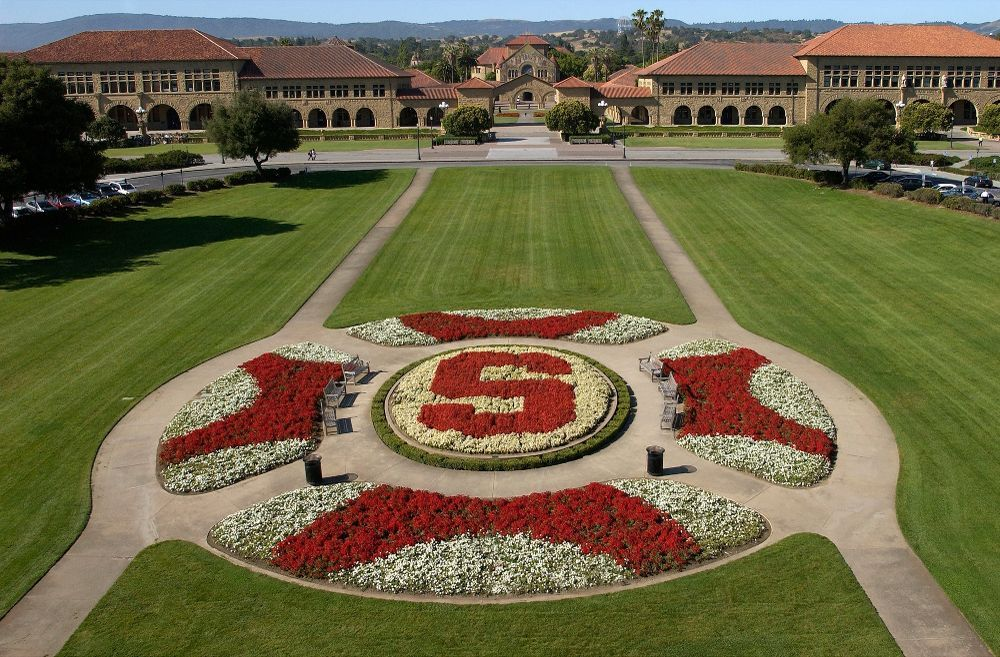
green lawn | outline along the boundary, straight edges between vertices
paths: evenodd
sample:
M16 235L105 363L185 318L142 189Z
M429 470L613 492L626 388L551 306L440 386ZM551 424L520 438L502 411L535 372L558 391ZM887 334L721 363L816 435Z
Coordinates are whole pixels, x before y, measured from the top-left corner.
M174 654L188 657L242 654L295 656L330 655L552 655L599 655L603 656L668 655L678 657L809 655L813 657L855 655L870 657L901 654L835 547L821 536L799 534L732 564L671 582L613 594L549 602L464 606L375 600L308 589L241 569L191 544L171 541L143 550L70 640L59 655L85 656Z
M806 353L850 379L876 403L896 433L903 462L897 497L898 516L907 538L928 567L995 652L1000 650L1000 550L997 546L1000 535L1000 461L997 457L997 432L1000 425L1000 286L1000 224L971 215L823 188L805 182L732 172L636 169L636 180L742 326ZM711 187L712 194L689 193Z
M526 306L590 309L625 312L677 323L689 323L694 318L650 244L606 168L550 167L438 169L426 194L327 321L329 326L343 326L411 312L454 309Z
M975 142L967 141L954 141L950 146L948 139L943 140L925 141L917 141L916 144L918 152L939 151L962 150L976 150L976 146Z
M629 137L626 142L626 147L644 147L699 149L744 149L748 150L759 149L781 149L784 141L780 138L758 137Z
M296 152L304 153L312 149L322 152L338 152L385 149L416 149L416 139L396 140L327 141L303 141ZM146 154L166 152L172 150L183 150L194 153L203 154L217 154L217 147L214 143L193 144L162 144L154 146L128 148L108 149L104 154L109 157L138 157ZM421 148L430 148L430 139L421 136Z
M136 402L171 377L215 355L278 330L408 185L413 171L316 174L303 183L294 178L284 186L255 185L179 199L169 205L115 220L89 219L36 242L0 252L0 357L3 393L0 397L0 464L0 614L5 613L72 543L85 523L89 512L91 467L97 449L112 425Z

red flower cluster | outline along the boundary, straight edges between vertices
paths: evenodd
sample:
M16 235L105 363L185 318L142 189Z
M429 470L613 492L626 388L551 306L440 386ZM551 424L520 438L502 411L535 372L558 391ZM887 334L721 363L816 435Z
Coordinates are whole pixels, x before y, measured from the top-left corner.
M391 554L409 545L463 535L511 535L525 532L536 539L575 543L587 554L605 554L640 575L650 575L681 566L700 553L700 547L681 524L645 501L603 484L593 483L585 487L497 500L454 496L383 485L365 492L342 509L326 513L298 533L281 541L273 550L272 564L300 576L319 577Z
M751 349L741 348L727 354L673 359L663 359L665 371L673 371L675 378L685 395L685 424L679 435L739 435L788 445L804 452L818 454L830 459L835 447L833 441L821 430L804 426L762 405L751 393L749 381L754 370L771 361Z
M450 314L442 312L433 312L404 315L399 318L404 325L412 329L429 335L443 342L455 341L465 339L502 336L513 337L536 337L550 339L557 339L587 328L601 326L618 317L618 313L591 311L580 311L567 315L533 319L511 320L499 320Z
M318 412L317 403L326 384L333 378L343 377L342 365L338 363L325 363L290 360L272 353L266 353L240 366L253 376L261 391L255 402L249 407L233 415L167 441L161 445L159 455L164 463L178 463L193 456L211 453L222 448L281 441L294 438L307 439L311 436Z
M418 420L428 427L441 431L455 429L468 436L481 437L509 433L548 433L576 419L575 392L571 385L556 378L500 381L483 381L481 377L484 367L514 366L526 368L528 372L555 375L572 373L571 364L562 358L543 353L465 352L439 362L431 387L432 392L451 399L473 396L483 396L503 399L524 398L523 411L511 413L476 412L473 405L456 403L425 404L421 409Z

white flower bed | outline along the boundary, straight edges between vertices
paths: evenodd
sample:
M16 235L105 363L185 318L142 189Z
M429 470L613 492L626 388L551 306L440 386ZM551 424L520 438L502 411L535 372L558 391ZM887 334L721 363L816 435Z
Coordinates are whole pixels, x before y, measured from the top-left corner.
M805 426L821 430L832 439L836 439L836 428L832 418L823 404L807 384L798 379L790 371L771 363L756 369L750 379L750 391L760 403L787 418L792 419Z
M165 465L160 473L164 488L174 493L197 493L215 490L296 460L317 447L319 441L311 440L290 439L271 443L265 443L224 448L208 454L195 456L178 463Z
M502 399L494 397L473 396L454 399L443 397L430 390L440 361L456 356L458 352L446 353L423 362L401 378L389 399L389 411L397 427L409 438L428 447L474 454L512 454L539 451L567 444L585 436L596 428L607 414L614 390L600 371L579 357L538 347L518 346L493 346L462 350L475 352L544 353L566 360L572 365L572 374L556 375L531 373L522 368L506 367L487 368L483 372L483 379L510 380L556 378L574 387L576 418L555 430L545 433L511 433L483 436L471 436L454 429L442 431L427 426L419 420L421 410L426 404L459 403L472 404L478 412L510 413L523 410L523 398Z
M635 577L633 572L616 563L612 557L602 554L584 554L577 545L569 543L554 543L521 534L510 535L460 536L444 541L434 541L412 545L384 557L333 573L328 577L332 581L366 589L397 593L431 593L439 595L509 595L533 593L548 593L622 582Z
M676 359L690 357L697 357L718 355L730 353L740 347L728 340L713 338L690 341L661 352L657 356L657 358L664 359Z
M271 557L273 548L282 540L302 530L322 514L341 508L365 491L377 485L367 482L351 482L324 486L308 487L280 495L228 516L211 529L210 535L218 544L242 556L253 559L266 560Z
M240 367L226 373L211 383L199 393L199 397L186 403L172 419L163 432L162 441L186 434L232 415L252 405L261 391L254 378Z
M773 483L788 486L811 486L828 476L832 469L831 462L821 455L807 453L785 445L770 441L758 440L745 436L712 435L708 436L687 435L678 439L679 444L697 455L721 465L750 473Z
M661 334L666 330L663 324L649 318L620 314L619 316L603 325L580 330L570 335L565 339L581 343L602 344L624 344L643 340Z
M353 356L325 345L308 342L283 346L276 349L272 352L287 359L311 362L334 362L345 363L351 360Z
M369 322L347 328L347 333L353 337L384 346L398 347L403 346L424 346L438 344L439 342L436 338L405 326L396 316L384 320Z
M627 479L607 482L612 486L631 496L641 498L672 517L683 525L702 548L701 559L715 557L726 550L744 545L758 539L766 529L766 522L759 513L725 498L699 488L671 480Z

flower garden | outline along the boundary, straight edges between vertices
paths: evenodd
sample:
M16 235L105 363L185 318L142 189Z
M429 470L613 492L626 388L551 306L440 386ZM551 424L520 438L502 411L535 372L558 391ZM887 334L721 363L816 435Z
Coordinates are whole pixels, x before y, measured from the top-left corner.
M343 377L342 363L350 361L351 355L314 343L301 343L282 347L253 359L213 381L193 400L184 405L163 431L158 450L159 474L164 488L175 493L205 492L226 486L298 459L318 445L315 428L318 401L326 384L332 379Z
M607 344L623 344L638 341L663 333L667 329L662 323L651 319L626 314L588 310L529 308L509 308L490 310L466 310L418 313L389 318L350 327L347 332L354 337L385 346L430 345L466 339L496 337L536 337L550 339L563 339L584 343Z
M761 514L709 492L673 481L627 479L506 499L483 499L360 482L297 490L278 496L222 519L209 533L211 542L239 557L299 577L321 579L355 588L396 593L496 596L548 593L622 583L687 567L753 543L764 535L768 527Z
M724 340L711 339L689 342L660 353L664 373L672 372L684 396L684 425L678 434L679 444L702 457L722 465L751 473L770 482L788 486L807 486L816 484L831 473L836 453L836 428L826 408L807 385L757 352Z

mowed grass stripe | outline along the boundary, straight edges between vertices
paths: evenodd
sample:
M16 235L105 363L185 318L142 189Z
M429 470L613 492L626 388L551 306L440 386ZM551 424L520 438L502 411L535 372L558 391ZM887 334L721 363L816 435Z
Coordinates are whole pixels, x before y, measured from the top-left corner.
M429 188L407 218L326 322L335 328L412 312L441 310L535 306L619 311L676 323L691 323L694 317L642 231L606 168L552 167L438 169Z
M995 608L1000 595L1000 553L996 542L1000 532L1000 459L996 459L996 433L1000 423L1000 359L997 354L1000 341L1000 224L943 209L825 189L804 182L729 172L638 169L634 174L646 195L743 326L810 355L853 381L878 405L895 432L903 461L896 506L904 532L918 554L995 652L1000 648L1000 617ZM689 190L710 187L712 195L691 194Z
M168 652L192 657L231 654L252 645L254 654L280 654L286 657L321 655L463 655L490 656L525 655L562 657L567 655L707 657L797 655L840 657L844 655L887 656L901 653L834 545L822 537L801 533L730 564L669 582L611 594L546 602L494 605L460 605L378 600L314 590L247 571L192 545L179 542L162 543L143 550L75 633L59 655L147 655ZM302 641L303 628L309 628L308 640Z
M178 199L167 206L108 221L88 220L16 252L0 250L0 361L3 365L0 458L4 472L0 480L0 613L4 612L45 572L81 531L89 511L90 469L98 446L115 421L139 399L173 376L217 354L274 332L286 321L398 197L412 178L413 171L326 174L311 176L306 187L257 185Z

